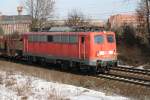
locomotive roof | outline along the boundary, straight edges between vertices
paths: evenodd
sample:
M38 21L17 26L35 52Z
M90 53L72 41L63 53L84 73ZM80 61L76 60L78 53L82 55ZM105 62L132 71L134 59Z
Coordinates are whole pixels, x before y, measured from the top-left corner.
M70 27L51 27L49 30L49 32L70 32L74 30Z
M97 34L101 33L99 34L115 34L112 32L108 32L102 31L104 32L28 32L23 34L28 35L37 35L35 34L40 35L57 35L61 34L66 35L88 35L94 33L95 34L99 33Z
M76 27L78 26L72 27L63 26L61 27L51 27L49 30L49 32L89 32L98 31L102 31L102 28L100 27L91 27L93 26L89 27L91 26L87 27L89 26L83 27Z
M35 34L40 35L53 35L66 34L67 35L69 34L72 35L70 34L75 35L80 35L78 34L83 35L87 35L91 32L28 32L24 34L29 35L37 35Z
M97 32L102 34L106 32L100 29L102 28L98 27L51 27L49 31L47 32L43 31L45 32L29 32L24 34L41 34L41 35L45 34L50 35L65 34L81 35L88 35L90 33L97 33ZM106 33L110 33L112 32L108 32Z
M38 31L43 32L88 32L99 31L103 31L104 28L103 27L89 26L80 27L74 26L70 27L66 26L58 26L60 27L56 27L44 28L38 29L40 28L32 28L32 31L35 32L40 32Z

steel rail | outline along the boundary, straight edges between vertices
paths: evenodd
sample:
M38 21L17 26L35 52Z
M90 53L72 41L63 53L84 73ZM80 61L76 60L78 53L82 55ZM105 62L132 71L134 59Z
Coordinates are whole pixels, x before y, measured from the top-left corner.
M124 67L111 67L111 70L115 70L127 72L133 73L146 75L150 76L150 71L149 70L139 69L130 68Z
M145 86L150 87L150 81L148 80L137 78L125 76L112 74L100 74L95 77L97 78L103 78L115 80L129 83L133 83L133 84Z

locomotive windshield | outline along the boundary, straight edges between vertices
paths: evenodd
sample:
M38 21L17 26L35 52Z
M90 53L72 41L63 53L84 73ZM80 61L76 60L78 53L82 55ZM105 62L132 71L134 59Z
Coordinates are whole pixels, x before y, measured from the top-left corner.
M109 43L113 43L114 41L114 36L112 35L107 35L107 40Z
M94 42L97 44L103 43L104 39L105 38L101 35L96 35L94 38Z

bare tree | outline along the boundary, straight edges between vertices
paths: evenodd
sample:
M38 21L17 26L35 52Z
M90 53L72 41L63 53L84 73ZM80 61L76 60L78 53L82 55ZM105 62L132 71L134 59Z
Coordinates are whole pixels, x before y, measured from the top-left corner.
M53 0L25 0L24 4L26 9L27 9L28 13L31 15L32 19L32 23L31 28L37 28L41 29L49 18L52 18L53 16L55 1Z
M83 13L76 10L72 10L69 14L68 12L68 19L65 21L65 25L73 27L73 26L76 27L76 26L79 27L85 27L90 25L90 19L85 17L85 15Z
M149 2L150 4L150 0L145 0L146 4L145 2L146 8L146 16L147 28L148 33L150 34L150 28L149 25L150 27L149 22L150 8L149 10L150 7Z
M137 9L137 13L139 25L141 27L139 27L143 33L143 31L144 31L148 33L149 33L150 36L150 29L149 20L150 22L149 18L150 12L149 13L150 8L150 4L149 6L150 1L148 0L141 0L141 3L140 1L139 5Z
M137 14L138 28L137 26L138 34L137 35L144 41L146 41L146 43L150 43L150 22L149 24L150 20L150 16L149 18L150 14L150 0L141 0L137 9Z

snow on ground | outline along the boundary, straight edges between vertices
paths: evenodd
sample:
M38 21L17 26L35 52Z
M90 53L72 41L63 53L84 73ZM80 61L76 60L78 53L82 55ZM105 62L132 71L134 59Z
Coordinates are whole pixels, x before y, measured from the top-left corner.
M134 69L142 69L143 71L144 67L143 65L137 67Z
M0 100L126 100L127 98L119 96L108 96L104 93L92 90L86 89L81 87L77 87L70 85L62 84L54 82L49 82L35 77L27 76L21 73L17 73L11 72L0 71Z
M146 64L144 65L136 66L138 67L127 65L120 65L120 64L117 66L122 67L130 68L137 69L146 70L150 70L150 69L146 69L143 67L148 66Z
M134 68L134 66L126 65L117 65L120 67L125 67L130 68Z

